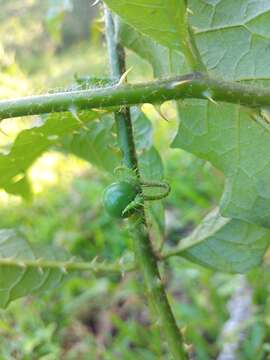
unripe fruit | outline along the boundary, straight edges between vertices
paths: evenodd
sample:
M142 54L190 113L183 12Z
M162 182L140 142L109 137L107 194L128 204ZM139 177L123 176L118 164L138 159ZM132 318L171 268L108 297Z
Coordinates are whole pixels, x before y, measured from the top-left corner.
M106 210L112 217L119 218L125 218L130 216L134 211L129 211L123 215L123 212L128 205L134 200L137 194L137 191L135 187L129 183L124 181L120 181L122 182L117 182L113 183L106 188L104 192L103 199L103 203Z

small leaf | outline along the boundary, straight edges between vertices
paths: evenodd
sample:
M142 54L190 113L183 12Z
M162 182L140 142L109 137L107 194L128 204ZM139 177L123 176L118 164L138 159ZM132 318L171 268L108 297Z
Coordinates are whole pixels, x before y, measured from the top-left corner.
M51 147L58 143L66 134L71 133L81 128L82 124L70 113L60 113L58 114L51 114L44 118L43 124L23 131L18 135L13 144L11 149L8 154L0 154L0 188L4 188L8 192L28 198L31 196L31 191L26 176L27 171L37 158L39 157ZM79 113L80 120L84 123L97 117L99 114L94 111L87 111Z
M114 122L111 116L103 116L100 120L96 120L88 123L85 127L76 133L66 136L64 142L57 148L73 154L85 160L102 169L112 173L120 162L120 154L118 151L113 129Z
M42 260L68 261L70 257L64 250L54 247L34 247L27 242L21 235L10 229L1 229L0 234L0 307L6 308L10 302L16 299L27 295L46 291L58 286L63 277L61 269L53 268L55 269L47 268L42 266ZM28 266L26 262L31 260L32 264L36 263L36 266ZM6 259L6 263L2 261Z
M137 107L132 107L131 109L132 125L133 123L134 138L136 146L137 151L148 149L152 146L152 135L153 131L152 128L152 124L151 122L144 113L144 112Z
M181 241L178 247L179 255L188 259L191 261L218 271L236 273L243 273L261 264L265 251L269 245L270 237L270 231L261 227L241 221L222 217L217 208L209 214L206 217L198 227L193 231L191 235Z

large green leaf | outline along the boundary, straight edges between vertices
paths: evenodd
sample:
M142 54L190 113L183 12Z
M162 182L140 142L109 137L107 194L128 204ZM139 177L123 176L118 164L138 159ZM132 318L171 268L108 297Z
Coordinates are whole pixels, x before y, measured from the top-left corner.
M186 5L186 0L135 0L137 1L129 0L105 0L109 7L128 23L136 28L142 33L152 38L158 42L168 47L178 50L186 46L185 42L189 37L188 27Z
M217 208L209 214L206 217L198 227L193 231L191 235L181 241L176 253L194 262L210 268L216 270L224 272L241 273L245 272L252 268L261 264L265 252L269 244L270 238L270 231L261 227L241 221L225 218L220 215Z
M267 0L238 0L240 1L230 0L209 1L201 0L189 0L189 6L194 14L189 18L196 29L196 39L204 61L209 71L214 73L227 79L236 80L247 80L270 79L270 48L269 44L270 40L269 30L270 14L270 2Z
M221 213L225 216L240 219L270 228L270 156L270 125L263 120L255 121L244 111L238 106L234 106L227 104L216 105L205 101L187 101L182 104L181 111L181 126L172 146L182 148L196 155L209 161L216 167L224 172L226 179L225 188L221 203Z
M195 38L207 69L211 72L226 79L256 81L270 79L270 58L269 35L270 5L269 1L263 0L256 1L252 0L239 1L231 0L208 1L202 0L189 0L188 5L192 12L190 19L195 31ZM131 25L140 33L148 36L140 36L125 26L120 32L123 43L148 60L161 73L167 72L168 52L160 44L168 48L181 51L181 43L179 35L179 22L177 18L183 11L179 9L183 6L181 1L164 1L158 0L134 2L130 0L121 1L115 0L107 0L108 5L126 22ZM187 28L186 20L183 28ZM157 17L160 21L157 27ZM154 15L150 13L154 10ZM156 54L161 56L155 57Z
M0 269L0 307L7 307L10 302L18 298L31 294L36 294L53 288L58 286L63 277L63 272L60 267L50 268L42 265L43 260L66 261L71 258L64 250L53 247L39 247L31 245L19 234L10 229L2 229L0 232L0 258L1 262ZM27 265L27 262L31 262L31 266ZM7 260L6 264L3 260ZM36 267L32 265L36 263Z
M83 124L97 117L97 113L93 111L86 111L80 113L75 116L71 113L52 114L44 118L43 124L23 131L18 135L13 144L10 151L6 154L0 154L0 187L13 194L20 194L25 197L29 197L30 188L26 176L27 171L34 162L40 156L51 147L57 145L66 134L74 132L81 128Z

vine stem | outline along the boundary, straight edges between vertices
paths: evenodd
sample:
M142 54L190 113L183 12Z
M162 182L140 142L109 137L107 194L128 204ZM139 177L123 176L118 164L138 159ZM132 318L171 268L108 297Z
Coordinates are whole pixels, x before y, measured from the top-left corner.
M169 349L175 360L179 360L186 359L183 340L171 310L159 272L157 261L153 252L147 227L144 209L143 206L136 216L133 216L130 221L134 239L134 249L137 262L143 277L148 299L153 306L157 315L160 325L164 332ZM115 114L115 118L118 131L118 140L123 156L124 164L135 171L140 181L140 176L135 146L131 119L129 107L125 107ZM120 79L125 72L125 57L124 50L117 40L117 36L114 19L109 10L105 6L105 14L106 34L110 64L111 77ZM142 194L142 187L140 191Z
M193 73L178 77L145 83L133 84L127 84L91 90L84 90L42 95L0 101L0 121L7 118L55 112L61 112L68 111L72 108L78 110L127 106L146 103L161 103L168 100L187 99L211 99L217 102L224 102L243 105L250 108L255 107L270 107L270 91L269 89L232 82L214 79L209 77L205 74L199 73Z

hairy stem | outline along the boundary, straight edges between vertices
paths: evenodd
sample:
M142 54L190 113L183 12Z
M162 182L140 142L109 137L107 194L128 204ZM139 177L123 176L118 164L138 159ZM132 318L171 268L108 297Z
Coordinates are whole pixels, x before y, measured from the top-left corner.
M45 113L69 111L70 108L74 107L78 110L97 108L106 108L114 106L131 105L146 103L161 103L168 100L187 99L205 99L209 98L209 93L213 100L230 103L239 104L250 107L265 107L270 106L270 90L265 88L250 86L233 82L229 82L213 79L205 75L198 73L194 73L183 76L164 80L138 84L134 85L129 84L92 90L85 90L51 94L0 101L0 120L2 119L30 115L36 115Z
M42 271L48 269L60 270L64 273L75 271L89 271L97 275L102 275L116 273L122 273L133 270L134 266L133 262L118 261L114 263L110 263L100 262L94 261L89 263L87 262L63 261L49 260L42 259L34 260L21 260L9 258L2 258L0 261L0 268L8 267L31 268L36 269Z
M162 329L163 329L170 351L176 360L186 359L182 337L177 326L167 299L164 287L161 280L156 259L152 249L148 232L146 225L145 215L143 206L138 214L129 222L133 223L132 230L134 238L134 248L136 259L143 277L149 301L153 305ZM123 154L123 158L125 165L136 171L138 178L140 178L137 159L130 113L129 108L125 107L115 114L115 119L117 124L119 144ZM124 50L117 41L116 36L114 20L109 10L105 8L105 14L106 32L110 62L111 75L115 78L120 79L125 70L125 63ZM139 190L142 194L142 189Z

